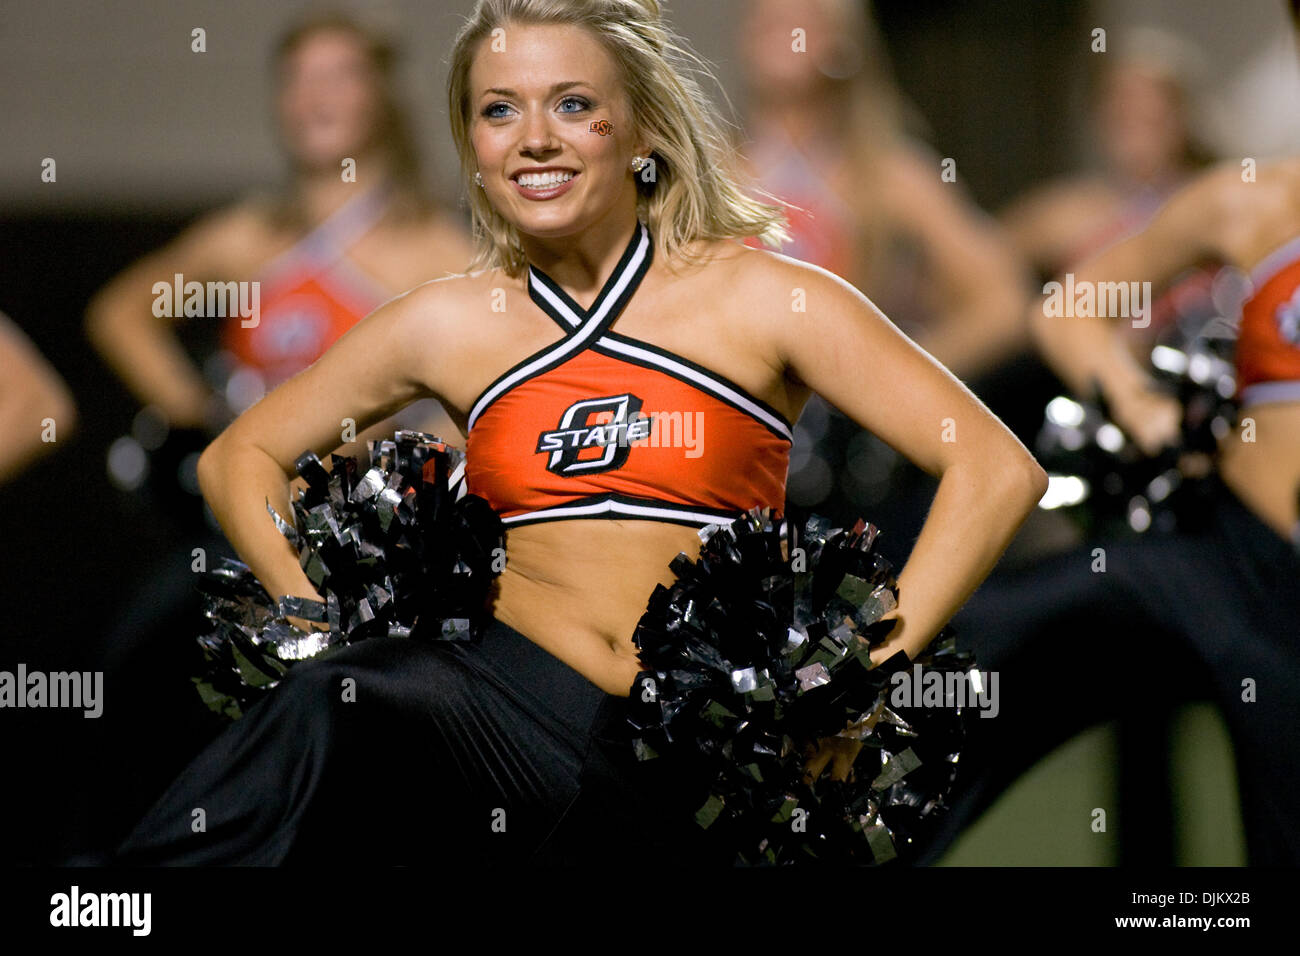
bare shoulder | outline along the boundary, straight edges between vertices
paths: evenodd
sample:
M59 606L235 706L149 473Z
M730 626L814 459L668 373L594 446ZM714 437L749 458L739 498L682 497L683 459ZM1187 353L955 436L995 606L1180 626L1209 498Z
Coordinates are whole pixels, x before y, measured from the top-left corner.
M1270 209L1291 219L1300 205L1300 156L1289 156L1261 162L1256 167L1251 160L1232 160L1216 165L1208 175L1214 176L1213 194L1220 202L1229 205L1228 212L1238 212L1252 204L1261 210Z
M852 284L824 268L770 249L738 246L738 252L719 262L718 281L727 283L728 293L754 314L789 311L790 303L802 295L823 298L861 296Z
M1295 189L1300 188L1300 156L1293 155L1268 161L1261 169L1261 179L1265 176L1273 177L1286 182L1290 188ZM1245 168L1241 162L1223 164L1229 168L1240 171Z
M482 325L484 313L490 312L494 294L511 281L497 270L481 270L473 272L449 275L422 282L389 302L401 313L401 321L415 323L425 330L432 332L467 331Z
M202 278L238 278L248 274L265 250L267 242L267 218L255 201L245 200L200 213L167 242L138 259L105 286L101 293L112 296L116 289L126 295L141 283L152 283L157 276L180 272Z
M1208 218L1205 227L1241 211L1244 206L1257 201L1269 203L1275 198L1269 195L1287 177L1273 175L1287 168L1287 163L1264 163L1256 167L1252 161L1225 160L1215 164L1190 179L1172 196L1166 208L1174 207L1176 212Z
M864 189L871 192L869 220L879 228L918 240L928 247L978 239L974 232L986 217L967 192L964 178L951 157L942 157L923 144L906 141L882 153L865 177Z
M528 296L522 278L512 278L496 268L429 279L397 297L386 308L395 313L392 320L401 326L405 340L421 348L434 345L445 354L465 363L463 370L469 375L478 364L491 366L499 363L503 345L536 333L536 322L530 328L529 315L534 310L514 307Z
M1207 222L1205 228L1218 238L1217 251L1223 258L1244 268L1252 267L1265 256L1295 237L1300 219L1300 157L1287 157L1260 163L1256 169L1246 161L1228 161L1213 169L1196 208Z
M1156 231L1152 241L1162 241L1171 236L1198 237L1204 252L1235 257L1234 251L1240 244L1240 229L1256 219L1253 213L1274 206L1284 193L1277 191L1267 175L1268 166L1261 167L1254 175L1234 159L1216 164L1188 181L1162 207L1153 223Z
M496 269L488 269L424 281L382 308L395 312L386 340L403 350L415 377L426 383L448 409L466 415L483 389L506 368L554 335L552 324L540 320L530 301L522 278L511 277Z
M886 209L897 207L905 209L919 198L925 200L945 199L955 192L962 192L960 173L952 157L943 157L926 144L911 140L903 140L891 148L882 151L874 162L869 182L877 196L877 201Z
M873 170L886 187L909 186L928 186L936 182L941 182L946 159L926 144L905 138L891 148L880 151Z
M1248 169L1233 160L1226 160L1214 164L1190 179L1175 194L1182 197L1218 197L1234 191L1237 186L1254 180ZM1262 168L1266 170L1270 168L1267 164Z
M836 317L863 316L875 309L866 297L849 282L821 267L769 249L744 246L737 243L727 254L710 260L708 285L696 297L715 302L733 341L742 342L766 352L769 348L784 349L779 344L790 337L813 332Z
M1117 200L1115 191L1102 177L1093 175L1076 175L1053 179L1032 187L1009 202L1001 211L999 217L1006 222L1049 220L1061 218L1071 221L1081 218L1092 218L1099 213L1106 215Z
M232 244L243 242L263 244L273 236L274 206L271 196L261 193L250 193L236 202L215 210L198 220L195 225L203 229L215 239Z
M234 202L208 211L195 218L191 228L215 236L247 237L255 233L265 233L268 229L272 211L270 198L260 193L251 193Z
M194 252L224 272L235 273L244 272L258 264L274 240L272 225L272 204L270 198L262 194L251 194L236 202L204 213L188 226L176 241L176 245L187 252Z

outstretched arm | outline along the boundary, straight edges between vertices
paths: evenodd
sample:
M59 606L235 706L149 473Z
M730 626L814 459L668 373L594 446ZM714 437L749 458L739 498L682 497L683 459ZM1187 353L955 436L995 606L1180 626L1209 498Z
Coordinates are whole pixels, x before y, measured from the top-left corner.
M921 346L964 382L980 377L1031 343L1024 321L1028 272L997 222L979 209L956 183L941 180L939 159L906 148L886 159L881 193L885 211L900 231L912 237L923 249L932 279L927 284L936 321L917 336Z

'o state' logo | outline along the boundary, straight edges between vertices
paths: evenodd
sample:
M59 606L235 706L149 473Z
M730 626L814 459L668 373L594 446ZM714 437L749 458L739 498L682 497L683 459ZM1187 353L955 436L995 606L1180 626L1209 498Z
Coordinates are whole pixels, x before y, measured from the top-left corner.
M652 419L638 417L643 402L638 396L627 394L582 400L571 405L562 415L557 429L541 432L535 452L550 452L547 470L560 475L569 475L595 473L619 468L626 462L632 442L649 438Z

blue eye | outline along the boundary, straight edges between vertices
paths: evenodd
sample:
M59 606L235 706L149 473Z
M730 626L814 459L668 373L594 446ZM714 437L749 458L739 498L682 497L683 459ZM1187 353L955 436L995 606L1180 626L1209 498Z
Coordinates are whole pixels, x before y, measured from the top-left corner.
M565 97L561 102L561 106L568 103L577 103L580 109L585 109L589 107L588 102L583 98L575 96L571 96L569 97ZM565 112L574 112L579 110L561 110Z
M482 115L489 118L500 118L505 114L494 111L500 108L507 109L508 105L502 102L497 102L489 105L482 111Z

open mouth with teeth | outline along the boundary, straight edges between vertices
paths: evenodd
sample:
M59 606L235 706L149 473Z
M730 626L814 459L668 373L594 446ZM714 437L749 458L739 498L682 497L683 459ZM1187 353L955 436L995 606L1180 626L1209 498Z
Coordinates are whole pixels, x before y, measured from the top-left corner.
M566 190L569 183L580 174L571 170L547 170L535 172L521 172L515 175L513 179L520 191L526 194L538 197L546 197Z

